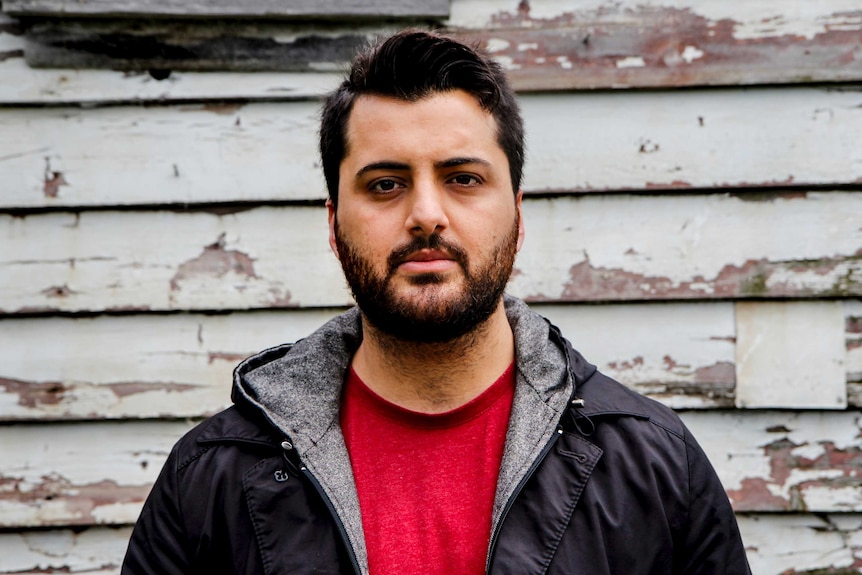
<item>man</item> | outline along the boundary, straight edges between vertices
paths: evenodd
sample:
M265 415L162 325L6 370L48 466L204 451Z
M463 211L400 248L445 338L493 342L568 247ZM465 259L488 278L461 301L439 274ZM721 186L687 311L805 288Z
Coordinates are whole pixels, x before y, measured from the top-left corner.
M245 361L236 369L232 408L199 425L175 446L136 526L123 568L123 574L265 573L477 574L486 572L602 575L750 573L730 504L704 454L673 412L601 375L575 351L554 326L503 292L524 236L520 184L523 161L523 129L516 101L498 64L465 45L435 34L410 31L395 35L357 58L346 80L325 102L320 137L328 200L330 241L358 305L300 342L271 349Z

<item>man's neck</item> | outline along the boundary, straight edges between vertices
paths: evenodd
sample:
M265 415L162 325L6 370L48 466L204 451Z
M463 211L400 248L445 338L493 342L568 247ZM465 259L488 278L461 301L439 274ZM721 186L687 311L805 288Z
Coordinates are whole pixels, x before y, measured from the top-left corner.
M514 360L514 338L501 301L497 309L485 322L472 331L452 341L439 343L421 343L404 341L381 332L363 319L363 340L353 359L352 366L361 379L376 393L385 399L407 409L427 413L440 413L460 407L476 397L492 385Z

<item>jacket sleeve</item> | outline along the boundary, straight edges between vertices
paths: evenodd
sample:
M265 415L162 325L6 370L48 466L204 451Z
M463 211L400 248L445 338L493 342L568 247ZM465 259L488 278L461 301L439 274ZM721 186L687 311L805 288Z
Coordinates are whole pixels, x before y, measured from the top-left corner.
M702 449L686 429L686 439L689 475L688 504L688 527L682 535L683 543L679 547L681 556L675 563L675 572L681 575L750 575L750 570L735 516L727 495L716 473Z
M121 575L173 575L188 574L192 572L187 551L187 542L180 503L177 472L177 446L168 458L144 505L140 516L134 528L122 566Z

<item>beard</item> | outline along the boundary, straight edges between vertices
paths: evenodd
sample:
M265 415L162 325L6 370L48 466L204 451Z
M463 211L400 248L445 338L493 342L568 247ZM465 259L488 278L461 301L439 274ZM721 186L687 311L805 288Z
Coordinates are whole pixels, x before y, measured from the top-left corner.
M468 256L463 249L435 234L425 237L416 237L406 244L395 249L387 259L386 275L377 274L370 262L341 234L336 221L335 238L341 265L353 296L364 317L378 330L401 341L416 343L438 343L449 342L472 332L486 321L497 308L512 272L519 234L519 221L516 216L513 226L497 245L488 252L488 259L472 272ZM459 292L452 294L445 285L446 280L442 274L428 273L410 277L408 281L413 286L426 286L421 294L412 296L398 294L393 283L398 266L413 254L423 249L443 250L459 264L463 275L463 285Z

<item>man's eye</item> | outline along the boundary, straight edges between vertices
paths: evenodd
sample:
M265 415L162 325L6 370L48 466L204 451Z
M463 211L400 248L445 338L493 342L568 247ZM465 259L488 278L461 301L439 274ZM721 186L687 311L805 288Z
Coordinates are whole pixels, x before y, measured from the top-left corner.
M475 176L467 174L459 174L450 179L452 183L463 186L470 186L475 185L480 183L480 180Z
M401 186L397 181L390 179L383 179L375 182L371 185L371 190L377 192L389 192L396 189Z

